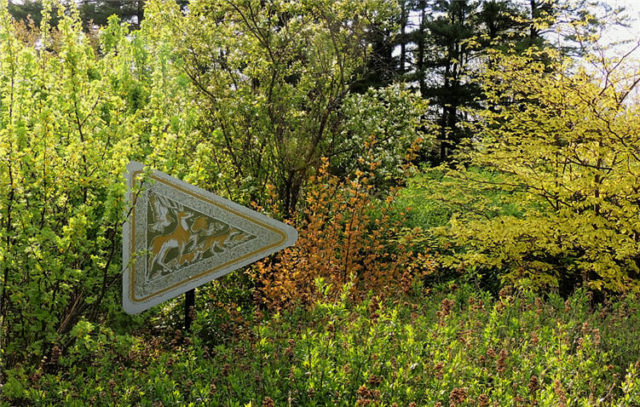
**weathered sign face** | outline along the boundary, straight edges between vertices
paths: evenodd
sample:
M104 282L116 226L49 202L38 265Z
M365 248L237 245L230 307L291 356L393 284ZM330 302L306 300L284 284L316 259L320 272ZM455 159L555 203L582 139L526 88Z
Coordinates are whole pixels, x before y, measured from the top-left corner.
M123 306L126 313L135 314L262 258L295 243L298 234L294 228L204 190L181 181L158 171L153 171L142 181L145 174L142 163L132 162L128 165L128 200L133 206L123 231Z

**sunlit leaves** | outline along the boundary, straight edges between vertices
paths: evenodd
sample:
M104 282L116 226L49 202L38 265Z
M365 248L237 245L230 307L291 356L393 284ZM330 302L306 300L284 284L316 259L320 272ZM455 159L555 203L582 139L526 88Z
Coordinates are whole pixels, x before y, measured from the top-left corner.
M623 291L637 287L640 253L638 221L640 194L640 123L637 104L629 97L637 83L634 79L638 74L631 63L602 60L597 70L572 65L548 49L543 55L532 49L523 56L496 54L487 66L482 84L488 101L486 109L473 111L479 120L475 127L478 137L459 158L471 165L499 174L499 179L488 179L489 172L461 170L449 174L467 180L472 190L510 191L503 203L514 202L525 212L522 216L481 217L482 210L464 213L451 230L456 243L472 245L458 259L507 271L504 278L523 285L552 286L581 283L591 288ZM552 67L539 64L542 58L556 61Z
M295 210L304 185L320 164L320 157L344 154L343 143L354 137L347 150L357 157L363 146L354 139L372 136L364 133L353 134L354 130L363 131L363 127L353 125L348 134L341 131L346 118L340 108L349 94L349 86L367 60L368 50L366 35L372 26L387 24L394 7L390 2L341 0L337 1L320 0L307 2L236 0L220 2L195 1L190 4L188 13L182 15L171 2L159 1L149 2L146 22L163 28L159 36L166 36L177 57L176 62L191 82L193 91L193 107L203 119L195 126L202 135L200 142L210 144L211 159L206 171L219 176L206 179L211 187L241 202L265 201L267 184L275 185L278 197L286 215L291 215ZM403 105L408 107L408 121L415 120L415 106ZM405 126L402 138L407 139L409 126Z
M144 109L148 100L151 67L146 64L144 48L138 39L126 39L127 31L114 20L104 34L102 48L98 51L90 34L82 32L76 8L58 7L58 24L55 29L48 25L50 11L46 12L39 33L40 41L24 41L4 8L0 9L0 181L0 345L4 351L0 363L9 367L27 357L38 361L82 316L107 316L113 309L122 265L118 260L121 245L119 230L125 212L123 172L128 161L141 156L141 149L150 147L140 140L140 124L149 111ZM53 8L51 2L46 2L45 11Z

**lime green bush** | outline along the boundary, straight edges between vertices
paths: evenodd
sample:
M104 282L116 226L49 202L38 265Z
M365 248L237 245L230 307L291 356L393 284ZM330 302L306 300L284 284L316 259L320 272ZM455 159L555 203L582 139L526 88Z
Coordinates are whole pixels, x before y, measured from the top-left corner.
M530 50L522 55L498 52L491 56L478 79L487 100L486 104L472 113L477 119L472 128L476 136L457 155L458 164L447 170L447 176L462 186L460 193L449 196L446 191L432 198L444 202L468 200L467 209L459 211L445 227L439 229L442 243L456 247L456 252L445 259L450 265L492 267L505 283L528 287L560 289L566 292L580 286L607 293L640 290L640 225L638 214L640 183L640 118L637 94L637 55L607 59L595 54L584 55L594 68L587 69L551 50ZM524 210L521 215L493 212L492 204L476 199L486 194L501 194L503 201ZM496 174L491 180L486 173ZM549 64L540 63L546 57ZM475 168L484 168L479 174Z
M27 402L46 405L76 404L135 405L261 405L317 405L438 405L470 406L507 405L633 405L640 398L640 345L629 338L637 337L639 304L634 296L592 311L587 294L581 291L567 300L554 296L544 299L528 294L512 294L504 289L499 300L466 287L436 291L426 301L420 296L385 301L374 297L360 304L350 304L345 296L340 302L319 302L310 311L296 310L257 319L248 331L225 343L213 346L204 345L199 334L184 338L178 330L159 336L116 336L112 331L87 323L79 324L72 333L77 339L73 347L54 362L55 368L14 372L3 390L5 403ZM195 325L206 323L199 314Z
M127 115L127 95L113 83L105 72L110 61L98 59L86 36L82 35L77 15L61 16L56 32L48 26L51 3L46 3L40 47L22 43L17 37L5 7L0 5L0 155L0 274L0 348L4 349L0 360L9 366L23 359L39 360L61 334L69 331L80 315L88 315L113 306L114 297L107 295L120 271L120 266L113 261L119 252L120 243L116 237L124 208L121 175L128 158L136 154L133 116Z
M195 183L207 182L199 173L207 145L199 141L197 132L191 130L194 119L190 109L187 82L182 80L162 40L150 27L132 34L115 19L96 38L83 33L76 8L58 7L58 22L55 29L49 25L54 2L46 2L42 25L32 33L39 41L24 41L4 5L0 6L0 179L0 350L0 383L5 382L5 370L23 365L38 365L44 357L51 359L56 349L66 349L75 340L67 335L82 318L93 323L106 323L113 328L129 326L134 319L123 316L120 305L121 251L120 231L125 211L123 174L127 163L133 159L143 160Z

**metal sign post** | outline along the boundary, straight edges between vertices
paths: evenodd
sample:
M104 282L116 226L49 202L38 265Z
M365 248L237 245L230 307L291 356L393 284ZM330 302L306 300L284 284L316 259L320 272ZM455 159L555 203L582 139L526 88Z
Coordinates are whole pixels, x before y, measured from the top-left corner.
M192 312L195 312L195 288L185 292L185 311L184 326L185 332L189 332L191 328L192 318Z

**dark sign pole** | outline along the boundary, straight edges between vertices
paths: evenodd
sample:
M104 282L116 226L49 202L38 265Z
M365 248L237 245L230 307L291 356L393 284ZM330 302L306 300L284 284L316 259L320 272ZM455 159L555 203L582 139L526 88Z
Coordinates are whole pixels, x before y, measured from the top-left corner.
M192 312L194 312L195 304L195 288L185 292L185 313L184 324L185 332L189 332L191 327L192 319Z

